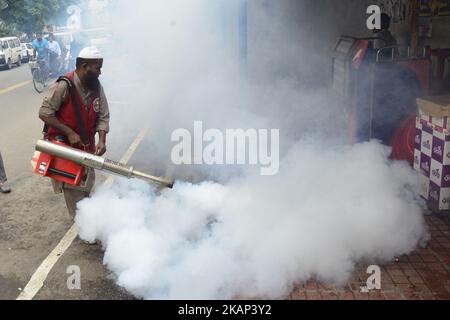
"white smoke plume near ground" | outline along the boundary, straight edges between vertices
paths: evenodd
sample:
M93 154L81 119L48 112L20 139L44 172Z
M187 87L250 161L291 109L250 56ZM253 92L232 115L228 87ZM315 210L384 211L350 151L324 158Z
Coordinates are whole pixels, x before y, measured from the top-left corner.
M416 174L406 164L389 161L389 149L375 142L346 146L346 115L336 98L331 98L325 88L311 87L313 77L304 83L284 74L289 66L306 65L302 77L317 69L308 64L308 54L304 52L309 38L302 38L297 49L291 38L282 39L284 27L282 20L257 22L255 16L251 17L251 32L255 33L258 25L268 28L276 43L287 43L283 55L265 37L264 56L259 62L257 52L249 57L251 66L258 69L256 80L250 74L245 84L239 77L237 52L223 43L233 38L214 27L216 18L222 15L234 16L231 8L240 1L173 0L167 1L116 1L111 17L134 17L111 27L120 36L114 43L115 50L105 62L103 77L106 92L125 100L131 106L122 110L112 109L112 133L108 143L113 144L121 133L129 134L129 129L144 119L151 124L154 146L142 160L164 169L171 148L170 135L177 128L191 129L194 120L202 120L208 128L279 128L281 145L280 172L274 176L261 176L253 167L205 166L181 167L174 189L158 193L144 182L119 180L109 189L99 188L92 198L80 202L76 222L80 227L80 237L89 241L100 240L105 251L104 262L117 278L117 283L138 297L149 299L285 298L294 284L312 278L341 285L346 282L356 263L364 261L381 263L412 251L426 236ZM204 182L193 184L181 180L189 170L203 175ZM261 14L266 18L284 15L282 9L276 14ZM136 43L144 45L135 52ZM229 33L236 34L237 30L230 28Z
M177 181L174 190L167 190L157 195L145 182L120 180L113 188L99 190L94 197L80 203L76 223L81 226L80 237L89 241L100 240L105 248L104 264L117 276L117 282L138 297L149 299L229 299L238 297L275 299L286 297L295 283L314 278L340 285L345 284L356 263L361 261L384 262L412 251L423 238L425 233L421 208L416 197L417 179L411 169L405 163L393 163L388 160L389 150L375 142L330 150L321 150L315 145L306 142L297 144L282 162L279 175L269 178L257 175L243 176L226 185L210 182L195 185Z

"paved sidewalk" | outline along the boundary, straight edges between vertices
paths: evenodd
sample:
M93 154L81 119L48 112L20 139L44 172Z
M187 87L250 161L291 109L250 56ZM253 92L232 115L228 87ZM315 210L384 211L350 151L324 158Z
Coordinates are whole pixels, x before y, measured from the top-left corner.
M338 288L313 281L297 285L289 297L293 300L450 300L450 232L448 219L435 216L425 216L431 236L426 248L419 249L407 256L401 256L393 262L387 265L381 266L381 290L375 290L368 293L361 292L360 288L366 285L367 278L371 275L366 273L368 265L361 265L356 268L349 283L343 288Z

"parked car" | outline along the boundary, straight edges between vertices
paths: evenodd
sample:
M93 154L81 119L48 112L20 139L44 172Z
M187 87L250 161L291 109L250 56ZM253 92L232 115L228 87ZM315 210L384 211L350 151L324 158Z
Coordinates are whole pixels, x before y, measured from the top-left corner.
M7 69L11 69L13 64L20 66L22 62L22 49L19 38L15 37L7 37L3 38L0 38L0 67L6 67Z
M33 48L31 43L21 43L22 53L22 62L29 62L33 56L34 52Z

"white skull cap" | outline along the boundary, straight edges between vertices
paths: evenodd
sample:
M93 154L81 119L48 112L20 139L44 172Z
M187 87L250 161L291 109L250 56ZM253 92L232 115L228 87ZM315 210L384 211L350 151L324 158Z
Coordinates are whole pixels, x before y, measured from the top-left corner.
M78 56L78 58L89 59L103 59L103 57L100 51L95 47L85 47L85 48L81 50Z

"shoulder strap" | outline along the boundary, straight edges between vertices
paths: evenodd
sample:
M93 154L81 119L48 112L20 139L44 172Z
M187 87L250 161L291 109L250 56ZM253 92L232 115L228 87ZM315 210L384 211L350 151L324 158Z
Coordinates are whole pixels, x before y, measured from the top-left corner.
M65 76L62 76L58 78L56 82L64 81L67 83L69 91L75 111L79 125L81 139L84 145L87 146L90 144L89 138L82 119L81 111L81 107L77 98L76 90L75 86L71 80L71 79ZM48 127L46 124L44 127L44 133L48 133Z
M67 83L69 91L69 96L68 94L64 102L61 103L64 104L67 99L71 96L71 92L69 88L72 86L70 79L65 76L61 76L56 80L56 84L57 83L61 81L65 81ZM46 124L44 124L43 131L44 134L47 134L48 132L49 126Z

